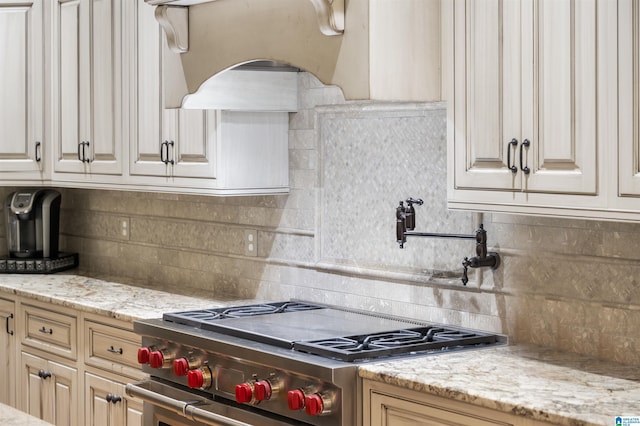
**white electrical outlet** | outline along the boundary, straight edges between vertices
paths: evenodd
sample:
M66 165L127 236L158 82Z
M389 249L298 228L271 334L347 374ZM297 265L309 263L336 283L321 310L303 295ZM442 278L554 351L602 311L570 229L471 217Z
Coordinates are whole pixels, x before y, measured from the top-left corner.
M127 238L129 234L129 223L128 219L122 219L121 222L121 236L125 238Z
M258 243L257 238L257 230L245 230L244 240L245 256L257 256L258 247L257 244Z

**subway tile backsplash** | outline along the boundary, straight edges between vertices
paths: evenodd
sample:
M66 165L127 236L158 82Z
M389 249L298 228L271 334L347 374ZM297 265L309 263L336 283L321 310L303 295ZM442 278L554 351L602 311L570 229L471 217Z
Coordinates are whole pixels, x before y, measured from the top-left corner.
M630 364L640 364L640 224L617 223L490 214L478 215L446 210L446 120L445 104L345 103L338 88L324 86L308 73L299 74L301 111L290 116L290 193L286 195L223 198L189 195L139 193L99 190L63 189L62 249L80 252L81 273L185 294L209 294L216 297L298 298L505 333L515 342L530 342ZM472 233L480 219L488 230L489 246L501 253L502 265L496 270L472 271L467 288L460 283L461 259L476 252L472 241L409 238L403 251L395 243L395 208L399 200L410 196L424 198L425 205L417 208L417 230L427 232ZM257 256L246 256L244 246L245 229L257 231ZM6 251L3 225L0 230L1 251ZM123 221L128 225L126 236L121 233ZM1 188L3 198L13 189Z

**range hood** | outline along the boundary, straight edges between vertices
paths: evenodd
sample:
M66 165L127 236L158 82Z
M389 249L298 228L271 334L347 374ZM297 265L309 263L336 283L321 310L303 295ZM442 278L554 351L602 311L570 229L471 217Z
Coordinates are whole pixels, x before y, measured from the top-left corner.
M155 17L165 31L170 54L164 55L165 106L172 108L207 108L220 109L220 98L226 104L233 99L231 108L265 110L294 111L297 106L296 70L311 72L324 84L340 86L347 100L430 101L441 100L440 0L145 0L148 5L156 6Z

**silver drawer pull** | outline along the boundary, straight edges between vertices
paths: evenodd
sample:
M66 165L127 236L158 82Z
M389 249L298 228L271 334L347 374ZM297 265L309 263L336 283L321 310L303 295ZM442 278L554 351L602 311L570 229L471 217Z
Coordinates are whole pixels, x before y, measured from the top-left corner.
M53 330L51 328L47 329L46 330L45 326L42 326L42 328L38 330L42 333L49 334L53 334Z
M115 349L114 346L110 346L107 350L108 352L121 355L123 354L123 349L121 348Z

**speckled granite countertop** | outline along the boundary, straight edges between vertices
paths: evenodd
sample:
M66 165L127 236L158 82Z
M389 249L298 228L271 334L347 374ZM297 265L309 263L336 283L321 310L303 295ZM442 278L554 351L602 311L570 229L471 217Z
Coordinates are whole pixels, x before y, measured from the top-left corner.
M178 295L171 293L121 284L75 275L32 275L8 274L0 276L0 293L10 293L31 298L37 300L73 308L82 311L99 314L127 321L139 319L158 318L165 312L208 308L253 302L245 300L231 300L207 299L196 297Z
M489 408L559 425L574 426L615 425L615 416L640 416L640 368L596 361L573 354L538 348L517 345L469 352L457 352L434 356L368 364L359 367L361 377ZM158 318L165 312L251 303L255 300L222 300L180 295L75 275L8 275L0 275L0 293L16 295L128 321L147 318ZM1 413L0 424L40 425L45 423L39 422L29 423L21 422L13 423Z
M16 409L6 405L0 403L0 424L4 426L51 426L51 424Z
M542 348L516 345L465 352L457 352L433 356L370 364L361 367L359 373L361 377L492 409L554 424L572 426L590 426L594 425L615 426L615 417L620 416L640 417L640 369L636 366L628 366L599 361L573 354Z

